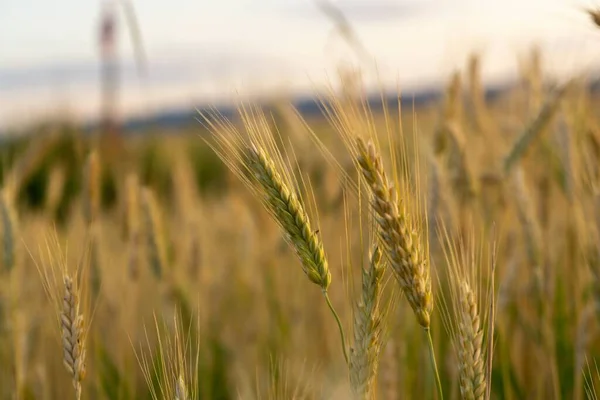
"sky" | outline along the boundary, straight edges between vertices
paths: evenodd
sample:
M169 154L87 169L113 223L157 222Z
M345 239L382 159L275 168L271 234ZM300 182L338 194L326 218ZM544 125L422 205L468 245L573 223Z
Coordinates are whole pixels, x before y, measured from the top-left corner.
M241 94L266 94L280 91L307 92L325 83L335 81L336 67L342 63L362 63L368 81L377 81L407 89L418 85L443 82L455 69L464 69L468 55L475 50L482 54L484 80L490 82L516 73L518 56L524 54L535 44L541 47L547 72L559 75L586 72L600 66L600 29L595 29L583 9L600 5L589 0L332 0L346 15L368 55L359 60L335 30L332 21L321 12L314 0L132 0L139 24L147 61L144 75L137 74L134 52L122 12L119 16L119 48L121 71L120 110L124 115L150 113L169 107L190 107L201 102L232 98ZM60 113L79 118L95 117L99 104L99 60L98 31L100 10L108 1L57 0L0 0L0 128Z

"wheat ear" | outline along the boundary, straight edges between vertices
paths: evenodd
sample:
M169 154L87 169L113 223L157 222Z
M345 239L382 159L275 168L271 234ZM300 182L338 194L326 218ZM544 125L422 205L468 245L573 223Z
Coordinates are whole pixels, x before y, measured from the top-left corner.
M484 400L486 393L486 386L483 350L483 334L476 297L469 284L464 280L459 288L460 304L458 330L458 350L460 381L460 389L463 399L471 400L473 399Z
M100 258L99 240L100 234L97 222L98 216L100 212L101 178L101 167L98 152L94 150L89 155L86 161L84 173L83 213L88 228L90 240L90 285L93 298L96 299L100 292L101 282L102 278L100 264Z
M372 193L373 198L372 205L379 228L379 234L387 252L390 265L405 296L414 312L418 322L425 330L427 337L432 366L434 371L439 395L443 400L443 390L435 356L434 347L430 327L433 308L433 298L429 273L429 264L425 251L420 245L418 235L405 210L401 208L392 184L387 177L384 169L382 160L371 141L366 144L361 138L357 138L357 161L363 176Z
M137 279L139 272L139 253L141 232L140 225L140 202L139 198L140 191L138 179L134 173L130 173L126 178L125 187L125 214L124 218L125 232L127 237L129 250L128 261L128 275L133 280Z
M61 315L62 338L63 350L63 358L64 364L71 376L77 399L81 399L81 383L85 376L85 356L86 352L84 342L84 334L83 330L84 324L83 317L79 310L79 301L74 283L72 279L69 275L65 275L63 279L64 287L64 293L62 310Z
M462 399L489 399L489 387L491 383L490 370L493 357L493 325L495 320L494 273L496 263L495 246L491 245L484 254L484 247L476 248L473 239L475 234L468 232L469 240L463 238L456 240L450 238L448 231L442 226L442 233L445 238L444 252L447 264L450 300L448 305L445 298L441 297L442 318L457 356L459 377L458 382Z
M421 326L427 330L430 326L430 318L433 307L433 298L431 290L428 261L420 245L417 234L410 225L406 215L399 205L392 184L388 179L383 167L382 159L377 153L371 141L367 144L361 139L357 137L358 163L363 175L373 195L372 206L375 212L381 238L389 255L391 266L405 295Z
M251 145L247 150L247 166L263 189L264 201L269 211L284 231L285 238L292 245L302 264L303 271L310 281L321 287L327 304L335 319L339 329L343 353L346 363L349 362L344 331L339 317L332 304L327 292L329 286L331 282L331 277L322 242L318 235L313 231L307 214L294 191L287 185L267 153L257 146Z
M258 110L253 112L242 108L240 112L245 130L249 137L243 136L226 120L217 114L211 118L203 117L209 129L216 133L217 143L210 146L226 164L261 201L268 212L283 231L284 237L300 259L303 271L309 280L320 287L326 302L336 321L340 334L343 353L346 363L348 363L347 347L342 323L329 298L328 289L332 279L322 241L311 225L309 217L296 191L289 171L277 146L264 114Z
M362 291L361 300L356 309L354 320L354 345L350 352L350 381L355 398L368 400L374 397L375 378L377 374L381 345L382 323L380 308L380 303L384 265L381 261L382 255L378 247L374 247L371 257L369 269L362 269Z
M56 312L57 324L60 330L60 337L63 354L63 363L71 377L77 400L81 399L82 383L86 374L86 351L85 342L88 331L86 322L84 318L84 312L80 311L84 307L80 297L83 292L81 288L81 264L77 265L77 270L70 274L67 264L67 256L61 250L58 237L56 232L46 238L46 252L41 252L41 265L34 260L35 265L42 280L43 287Z
M269 210L275 216L285 233L286 239L290 241L302 263L303 269L310 281L320 286L326 292L331 282L331 276L321 240L311 227L308 216L295 193L285 183L274 164L263 150L255 146L248 149L248 165L254 176L262 187Z

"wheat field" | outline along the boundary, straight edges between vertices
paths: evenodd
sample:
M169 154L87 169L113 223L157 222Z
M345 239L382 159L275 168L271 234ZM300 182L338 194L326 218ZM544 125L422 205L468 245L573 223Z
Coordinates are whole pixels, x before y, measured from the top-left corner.
M5 399L564 399L598 399L600 350L600 125L597 99L584 78L549 83L536 56L523 70L519 84L492 100L484 97L477 56L466 70L450 77L442 100L413 110L391 104L372 110L361 84L343 79L319 98L323 116L305 119L283 100L266 107L243 103L233 119L208 111L177 136L152 131L107 145L99 135L83 135L76 127L64 123L41 126L35 136L6 142L2 150L0 309L0 398Z

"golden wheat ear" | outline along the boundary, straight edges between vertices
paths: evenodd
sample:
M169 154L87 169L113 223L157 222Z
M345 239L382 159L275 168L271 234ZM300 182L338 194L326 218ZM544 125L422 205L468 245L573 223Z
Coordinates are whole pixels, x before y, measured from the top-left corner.
M442 317L458 359L459 383L461 397L465 399L488 399L490 383L489 367L492 357L493 346L488 345L492 338L494 311L494 300L493 277L495 260L493 248L476 248L472 237L461 240L451 239L446 230L442 228L441 236L445 238L444 254L446 259L449 294L448 298L443 297L441 301Z
M63 356L63 363L71 378L77 400L81 398L83 387L83 383L86 373L86 338L88 333L89 315L85 310L85 306L82 300L81 274L82 263L78 264L75 270L69 269L66 257L59 244L58 238L55 234L46 239L46 250L39 250L42 258L41 263L35 263L42 280L45 291L53 306L57 317Z
M72 279L69 275L65 275L63 279L64 287L63 306L61 314L62 339L63 347L63 358L64 364L72 378L73 383L76 393L76 399L80 398L82 389L81 384L85 376L85 354L86 352L84 342L84 321L83 316L80 311L80 305L76 286Z
M372 205L380 231L381 238L389 257L390 265L403 291L421 326L428 329L433 308L433 298L430 281L428 260L420 244L420 239L403 210L397 202L392 182L388 178L383 166L383 162L372 142L365 143L361 138L357 138L356 143L358 162L363 176L372 194Z
M386 127L381 135L377 128L378 125L366 99L360 105L356 102L347 104L332 95L330 101L322 101L326 117L340 136L358 171L362 183L366 186L370 202L370 211L378 227L378 234L386 260L415 315L418 324L422 327L427 338L432 367L434 371L438 394L443 397L441 380L438 369L430 327L433 308L433 297L430 274L429 246L426 219L426 212L423 212L420 189L419 157L416 130L412 138L414 152L410 158L408 138L403 135L401 125L398 133L394 131L388 108L384 105L383 116ZM384 163L379 144L379 138L387 138L386 144L391 156L391 172L389 176L384 167ZM399 142L394 138L400 132ZM360 192L361 185L355 187ZM395 148L400 145L400 152Z

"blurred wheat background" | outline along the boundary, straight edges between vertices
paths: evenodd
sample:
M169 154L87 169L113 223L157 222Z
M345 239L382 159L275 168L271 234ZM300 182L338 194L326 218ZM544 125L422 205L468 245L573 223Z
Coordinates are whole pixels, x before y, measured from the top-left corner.
M0 398L13 399L543 399L598 399L600 388L600 126L597 80L589 71L556 75L538 46L520 56L517 80L491 91L482 78L485 60L475 51L440 86L439 95L416 102L395 91L372 88L377 75L368 46L335 3L322 2L320 10L357 60L354 68L344 64L319 91L309 113L291 97L282 95L237 103L238 108L200 108L183 124L168 128L147 123L133 131L121 122L118 110L118 70L114 70L110 42L102 47L105 66L98 124L86 124L62 116L8 129L0 151ZM149 66L133 8L126 11L141 73ZM593 33L599 19L594 11L579 10Z

